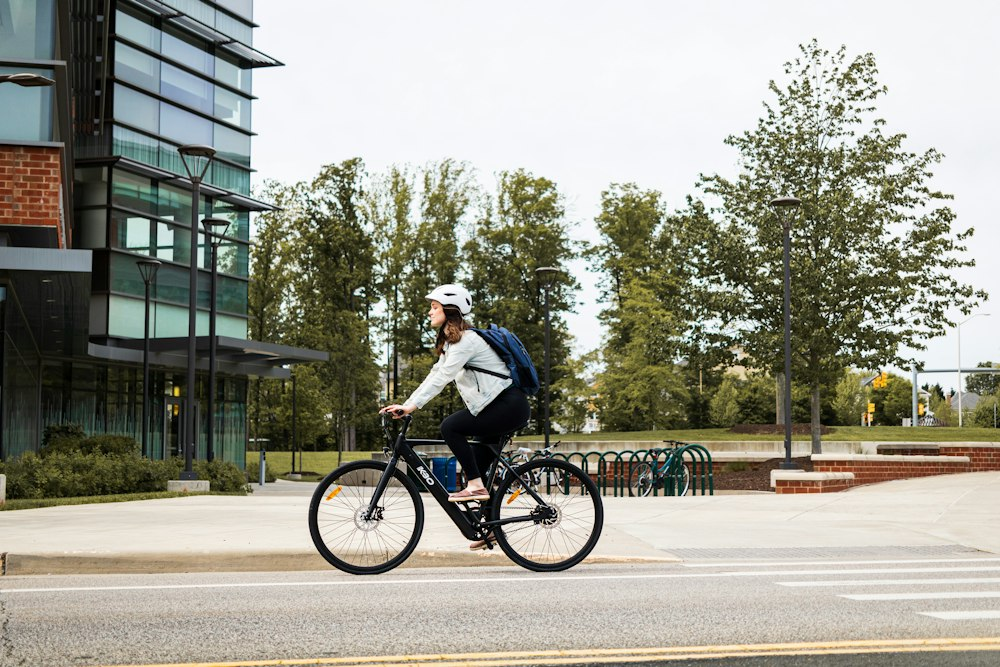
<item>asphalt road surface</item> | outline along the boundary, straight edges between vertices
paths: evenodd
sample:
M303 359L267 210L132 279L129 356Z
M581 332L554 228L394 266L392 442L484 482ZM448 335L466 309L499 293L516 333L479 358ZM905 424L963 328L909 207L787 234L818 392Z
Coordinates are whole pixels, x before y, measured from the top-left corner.
M183 664L332 665L506 665L703 664L755 667L762 665L994 665L1000 663L1000 557L972 552L951 556L883 560L840 558L824 560L704 561L651 565L583 565L561 574L536 574L514 567L403 569L381 576L357 577L331 570L314 572L0 577L0 664L4 667Z

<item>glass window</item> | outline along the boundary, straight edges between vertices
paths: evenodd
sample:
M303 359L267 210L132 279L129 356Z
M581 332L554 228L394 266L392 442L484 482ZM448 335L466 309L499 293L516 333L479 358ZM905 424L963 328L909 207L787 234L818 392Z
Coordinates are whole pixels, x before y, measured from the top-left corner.
M191 191L161 183L159 187L159 196L157 200L157 208L156 215L161 218L178 221L185 226L189 224L191 215Z
M159 141L148 136L119 126L114 126L113 130L112 153L130 158L146 164L157 165L159 150Z
M203 44L197 45L189 40L190 38L178 32L164 30L162 37L161 53L165 56L204 74L214 77L214 58L208 51L207 45Z
M116 211L112 213L112 247L128 250L132 252L149 255L151 247L151 228L153 224L148 218L136 216Z
M122 43L115 43L115 76L118 78L153 92L159 92L160 60Z
M248 94L252 91L251 80L252 82L251 69L242 69L238 64L223 57L216 57L216 79L230 86L238 89Z
M216 92L214 116L219 119L225 121L249 131L251 127L250 111L251 107L250 100L220 87ZM247 138L247 146L249 146L249 138Z
M0 58L6 58L30 60L55 60L54 46L55 42L55 0L0 0Z
M218 162L213 162L211 169L211 175L210 182L217 186L230 191L249 196L250 192L250 172L236 167Z
M164 261L176 261L175 256L174 247L176 236L179 230L173 225L162 222L157 223L155 242L155 257Z
M116 85L114 89L115 93L114 106L114 119L153 133L158 133L160 128L160 110L161 102L149 96L121 85Z
M246 281L224 276L219 276L219 286L217 290L217 300L218 310L243 315L247 313L248 284Z
M165 137L181 145L190 144L211 145L213 140L213 123L207 119L164 102L160 106L160 134Z
M53 140L52 86L26 87L10 84L0 85L0 139L31 141L49 141ZM0 74L31 73L53 78L55 74L50 70L20 66L16 68L0 67ZM0 44L5 39L0 36Z
M246 45L252 45L252 27L245 22L229 15L224 12L217 12L215 27L219 31Z
M157 197L155 184L149 177L141 176L117 168L113 173L112 184L112 204L118 206L148 213L155 213Z
M250 164L250 136L242 132L220 125L215 125L215 140L213 144L217 151L217 156L249 168Z
M215 10L202 0L163 0L166 4L175 8L206 25L210 26L214 25Z
M143 16L135 16L120 9L116 13L116 24L115 28L116 34L126 38L135 43L157 52L160 50L160 31L153 26L151 18Z
M253 0L215 0L218 5L229 10L238 15L252 21L253 17Z
M111 253L111 291L144 297L145 285L136 264L137 257L119 253ZM156 279L159 284L159 271ZM140 315L140 333L142 328Z
M176 103L209 114L213 112L213 93L214 85L208 81L164 62L162 69L161 94Z

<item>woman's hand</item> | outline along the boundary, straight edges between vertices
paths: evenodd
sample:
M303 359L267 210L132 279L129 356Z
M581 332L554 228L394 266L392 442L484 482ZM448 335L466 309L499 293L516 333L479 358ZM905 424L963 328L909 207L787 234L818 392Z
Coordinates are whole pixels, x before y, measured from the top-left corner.
M379 412L379 414L390 414L394 419L398 419L415 411L417 406L413 405L402 405L394 404L383 407Z

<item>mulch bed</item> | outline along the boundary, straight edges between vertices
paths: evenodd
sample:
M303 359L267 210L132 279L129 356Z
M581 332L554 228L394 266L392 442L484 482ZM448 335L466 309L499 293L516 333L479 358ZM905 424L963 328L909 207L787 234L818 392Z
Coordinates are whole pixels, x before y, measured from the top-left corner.
M728 470L734 464L719 462L713 462L713 482L715 490L732 490L773 491L770 482L770 474L772 470L778 469L785 459L782 457L758 462L749 462L747 470L735 471ZM794 457L790 460L805 471L812 471L812 463L810 457Z

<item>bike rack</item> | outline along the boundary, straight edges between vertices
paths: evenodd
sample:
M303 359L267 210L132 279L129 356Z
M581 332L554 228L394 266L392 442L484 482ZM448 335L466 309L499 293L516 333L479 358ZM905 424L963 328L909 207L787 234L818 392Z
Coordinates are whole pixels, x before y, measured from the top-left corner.
M593 478L603 497L610 494L616 497L628 495L628 480L637 463L657 460L670 455L670 451L647 450L625 450L614 452L592 452L552 453L551 458L559 458L576 465ZM687 460L691 474L691 495L714 495L713 466L710 452L703 445L673 441L665 441L675 446L674 459L662 484L653 488L653 495L675 496L679 490L680 466ZM532 458L541 457L537 452Z

